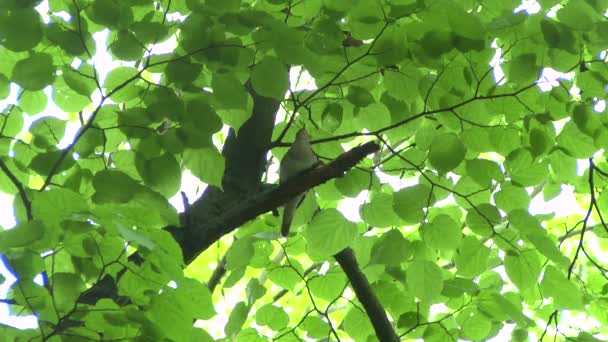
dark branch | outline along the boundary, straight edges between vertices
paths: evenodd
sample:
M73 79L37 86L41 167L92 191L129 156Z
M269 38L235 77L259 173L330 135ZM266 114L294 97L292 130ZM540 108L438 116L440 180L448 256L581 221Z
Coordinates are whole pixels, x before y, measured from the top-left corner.
M370 320L378 338L382 342L396 342L400 341L393 328L384 309L373 292L367 279L359 267L353 252L351 248L346 248L334 256L336 260L340 265L347 276L358 299L363 306Z
M216 217L204 223L194 232L187 234L190 241L196 241L196 252L189 255L184 254L186 264L190 263L197 256L222 237L238 227L262 214L270 211L280 206L296 195L334 178L343 176L345 172L357 164L368 155L379 150L380 146L377 142L373 141L357 147L343 154L330 163L294 178L273 190L244 199L242 203L226 210ZM183 240L186 235L181 233L179 228L172 227L168 229L182 247L189 242Z

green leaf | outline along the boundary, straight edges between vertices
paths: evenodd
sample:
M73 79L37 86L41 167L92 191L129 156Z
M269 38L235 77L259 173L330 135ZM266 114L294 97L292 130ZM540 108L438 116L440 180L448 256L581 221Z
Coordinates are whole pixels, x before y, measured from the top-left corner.
M398 217L393 209L393 197L391 194L372 192L370 195L370 201L363 204L359 209L360 214L364 221L369 225L380 228L385 228L400 225L402 220Z
M172 154L165 153L161 156L143 161L145 162L138 169L145 184L149 186L163 195L168 198L172 197L180 189L181 183L181 172L180 165Z
M334 255L352 244L357 234L357 228L354 223L347 221L339 211L335 209L325 209L315 216L311 222L306 227L303 233L305 239L307 243L307 251L319 259L324 259Z
M494 233L494 226L498 225L501 221L501 216L498 209L490 204L486 203L482 203L474 208L468 209L466 219L467 226L470 230L479 235L485 237L491 237Z
M533 157L529 150L525 149L519 149L512 152L505 161L504 165L507 172L511 177L512 181L525 187L538 185L544 181L549 171L548 166L548 161L544 159L534 161Z
M404 188L393 194L393 208L397 215L403 219L406 224L414 224L420 222L424 216L423 208L425 208L434 202L433 196L430 188L425 185L420 184L413 186Z
M224 333L228 336L232 336L238 333L247 319L247 316L249 313L250 308L243 302L238 302L231 312L225 327L224 328Z
M10 93L10 82L9 80L4 74L0 73L0 100L2 100L6 98Z
M582 296L578 287L570 280L558 269L552 265L548 265L545 269L540 286L541 291L543 291L543 295L549 297L553 298L555 308L558 309L583 310L584 309Z
M443 288L443 278L441 269L433 262L422 260L412 262L409 266L406 273L407 279L407 284L410 291L423 302L432 302L441 292Z
M344 329L354 340L359 341L366 341L369 336L373 334L373 327L372 327L368 317L363 311L357 308L353 308L348 312L344 318L343 323Z
M481 340L487 337L490 333L492 327L491 322L488 317L482 314L474 308L468 307L459 312L456 319L461 328L460 335L463 338L469 340Z
M428 246L432 248L455 250L459 246L462 236L461 228L459 226L449 215L441 214L434 218L431 222L422 228L422 235L423 239Z
M514 185L510 183L503 183L500 190L494 194L494 200L498 208L499 208L508 213L516 209L528 209L530 202L530 197L525 189L519 186Z
M504 264L507 275L513 284L522 292L531 288L537 283L541 268L541 263L536 253L532 251L525 251L519 254L508 253L504 259Z
M351 169L346 175L335 180L335 185L338 190L347 197L354 198L362 191L368 188L370 181L370 177L369 173L356 169Z
M347 282L346 278L342 272L339 273L335 272L330 272L320 276L313 277L307 282L311 292L314 296L328 301L332 301L339 297L340 297Z
M373 97L370 92L366 89L358 86L350 86L347 93L346 98L354 105L358 107L365 107L375 102Z
M448 12L448 21L450 26L455 33L463 37L473 40L478 40L483 39L486 31L478 15L466 12L453 6Z
M47 98L46 94L42 91L25 91L22 95L20 99L19 104L22 110L27 113L31 115L40 113L46 108L47 104Z
M18 226L12 229L0 232L0 250L2 253L6 253L7 249L12 248L25 247L43 238L44 234L44 224L40 221L32 221L19 224Z
M91 65L87 64L83 64L76 70L70 68L62 70L62 77L67 85L73 90L79 94L84 96L89 97L97 87L94 78L94 71Z
M380 237L374 245L371 252L371 257L370 264L383 264L389 266L395 266L397 267L411 256L413 252L413 248L411 242L405 239L400 231L396 229L394 229L387 232Z
M43 34L41 17L39 13L33 8L12 9L6 14L0 15L0 35L2 38L2 45L8 49L16 51L26 51L31 50L41 41Z
M277 58L266 56L259 63L254 66L251 75L251 82L256 92L263 96L282 100L289 87L289 80L287 66L280 62Z
M530 53L519 55L504 64L505 72L507 79L511 82L521 85L527 85L537 80L540 75L540 66L536 62L536 54Z
M53 188L47 191L36 193L32 202L32 213L35 218L42 220L48 224L59 224L65 220L71 220L73 215L88 211L88 205L84 197L79 193L63 188Z
M106 95L111 94L110 99L118 103L130 100L140 95L143 90L137 86L134 81L139 76L139 72L133 67L120 66L111 70L108 74L103 85Z
M430 162L436 170L442 173L446 173L457 167L464 159L466 151L466 147L457 135L449 133L437 135L433 140L430 147L428 156Z
M51 55L44 53L33 53L27 58L18 61L14 67L11 79L25 89L34 91L43 89L47 86L53 83L55 76L55 70Z
M139 60L143 57L144 47L140 41L131 33L127 31L120 31L117 35L115 40L111 43L109 47L112 54L118 59L129 61L134 61Z
M550 260L556 264L564 268L568 267L571 261L563 254L561 252L557 246L557 242L550 238L547 234L539 233L529 233L531 234L526 234L526 238L536 247L538 251Z
M459 246L457 254L454 259L457 269L456 274L471 278L477 276L487 269L488 263L488 258L490 254L490 249L482 244L475 236L466 236L462 241L461 245Z
M113 202L122 203L128 202L140 188L140 185L134 180L123 172L112 170L104 170L96 173L93 179L93 186L96 190L92 200L96 203L109 203Z
M492 180L502 181L504 177L501 170L499 165L495 162L490 160L484 159L475 159L471 160L466 160L466 168L468 175L480 185L483 187L489 187Z
M263 306L256 311L255 317L256 323L263 326L267 326L273 330L279 331L287 326L289 322L289 316L282 308L275 306L271 304L268 304Z
M599 16L593 8L585 1L570 1L563 7L557 11L557 18L568 27L575 30L584 31L588 31L592 29Z
M51 172L58 173L65 171L72 167L75 163L75 160L71 156L67 156L64 158L56 169L54 169L57 163L63 154L63 151L52 151L38 154L34 156L29 165L31 169L40 175L44 176L48 176Z
M210 185L216 186L220 188L222 187L222 182L225 166L225 161L223 156L214 148L208 147L210 148L190 149L185 149L183 159L185 163L185 167L189 169L193 174L204 182Z
M71 310L72 310L81 293L86 290L85 284L78 274L73 273L55 272L50 280L53 290L53 302L56 309L61 313L66 314Z
M235 75L230 73L228 74L218 74L213 75L212 83L213 93L215 97L216 97L222 108L231 109L245 109L247 106L248 98L249 94L246 92L245 88Z

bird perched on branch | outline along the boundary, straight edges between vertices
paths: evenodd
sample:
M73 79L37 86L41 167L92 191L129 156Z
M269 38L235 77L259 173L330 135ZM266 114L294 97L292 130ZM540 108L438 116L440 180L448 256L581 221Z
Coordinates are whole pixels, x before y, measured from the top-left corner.
M279 175L279 183L283 184L289 179L309 169L311 169L318 163L318 159L311 147L308 134L304 127L297 132L295 140L283 158L280 164ZM281 235L287 238L291 223L297 207L303 199L306 193L304 192L289 200L284 206L281 230Z

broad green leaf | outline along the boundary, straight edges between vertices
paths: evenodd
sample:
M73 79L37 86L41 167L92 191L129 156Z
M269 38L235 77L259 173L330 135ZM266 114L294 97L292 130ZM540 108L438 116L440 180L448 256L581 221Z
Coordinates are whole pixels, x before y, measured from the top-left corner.
M133 67L120 66L111 70L108 74L103 85L106 96L110 94L110 99L116 102L121 102L133 99L141 94L143 90L137 86L135 80L139 77L140 73Z
M537 80L540 75L540 66L536 62L536 55L532 53L519 55L505 63L505 71L507 79L510 81L520 85L527 85Z
M139 40L131 33L127 31L119 31L115 39L109 46L110 50L114 57L121 60L130 61L135 61L141 59L143 56L144 48Z
M185 336L188 336L192 327L191 323L194 317L193 313L189 310L188 299L181 296L175 289L163 289L163 293L152 297L150 307L145 314L147 318L156 323L164 336L174 340L183 340Z
M423 302L432 302L441 292L443 288L443 278L441 269L433 262L423 260L421 261L414 261L409 266L406 273L408 287L413 294Z
M476 283L469 279L456 276L452 279L445 280L443 284L443 288L441 294L448 297L455 298L461 297L465 293L472 295L476 295L479 289Z
M396 229L392 229L381 236L374 245L371 252L371 257L370 264L383 264L389 266L400 266L401 263L405 261L412 255L413 251L412 245L409 240L405 239L400 231Z
M468 175L472 178L483 187L489 187L493 179L499 182L503 180L504 176L501 170L499 165L495 162L490 160L484 159L475 159L471 160L466 160L466 168Z
M26 247L44 237L44 225L42 221L32 221L23 223L12 229L0 232L0 249L2 253L6 253L7 249L11 248Z
M32 49L41 41L43 34L41 17L39 13L33 8L12 9L7 13L0 16L0 35L2 38L2 45L8 49L16 51L27 51Z
M311 292L314 296L328 301L332 301L339 297L342 293L347 283L347 279L342 272L330 272L321 276L314 276L307 282Z
M371 93L366 89L362 87L358 86L350 86L347 93L346 98L354 105L358 107L365 107L373 103L374 99Z
M218 74L213 75L212 83L213 93L222 107L228 109L243 109L247 107L247 99L248 95L244 87L234 74Z
M533 251L523 251L522 253L518 254L507 253L504 259L505 270L512 283L522 292L531 288L538 283L538 278L540 274L541 264L537 254Z
M341 213L335 209L325 209L315 216L311 222L306 227L304 231L304 237L307 243L307 248L308 252L320 259L327 258L339 252L352 244L357 234L357 229L354 223L347 221Z
M478 340L483 339L488 336L492 328L490 319L475 309L473 308L466 308L459 312L456 319L461 328L460 335L463 338L470 340Z
M46 108L47 104L47 96L41 91L25 91L21 97L19 103L23 111L31 115L40 113Z
M93 201L100 204L113 202L124 203L130 200L140 188L140 185L134 180L123 172L112 170L104 170L96 173L93 179L93 186L96 191L93 197Z
M267 326L273 330L279 331L287 326L289 322L289 316L282 308L275 306L271 304L268 304L263 306L256 311L255 317L256 323L263 326Z
M561 252L557 246L557 242L546 234L540 233L532 233L525 236L537 249L537 250L547 258L552 261L557 265L566 268L570 265L570 260L563 254Z
M457 254L454 259L457 270L455 274L470 278L477 276L487 269L488 265L488 258L490 254L490 249L482 244L478 239L473 236L466 236L462 241L458 249Z
M11 80L25 89L35 91L44 89L48 85L52 84L55 77L55 70L51 55L44 53L33 53L28 57L17 62L12 74Z
M47 152L36 154L29 164L29 167L38 174L43 176L47 176L51 174L51 172L56 173L60 173L69 169L75 164L75 160L70 156L65 156L59 164L58 163L62 157L64 153L63 151L50 151L52 152Z
M343 320L344 330L355 340L367 340L368 337L373 334L373 328L371 325L367 315L361 310L357 308L352 308L346 315Z
M468 209L466 219L467 226L470 230L479 235L485 237L489 237L493 235L494 231L494 226L498 225L501 221L501 216L499 210L487 202L473 208Z
M545 269L541 283L540 288L544 296L553 298L555 308L558 309L582 310L584 309L582 296L578 288L573 281L569 280L561 271L552 265L548 265Z
M34 194L32 202L32 212L35 218L39 219L47 223L59 224L64 220L71 220L73 215L86 212L88 209L88 205L85 198L80 194L64 188L52 188L52 189Z
M533 186L542 182L545 178L548 171L548 164L546 160L535 161L529 150L525 148L520 148L510 153L507 157L504 163L505 169L510 176L513 182L517 183L523 186Z
M596 152L597 148L595 147L593 139L579 130L574 122L571 121L566 123L559 135L557 136L556 141L560 147L561 147L571 156L578 159L587 158L591 157Z
M466 147L457 135L449 133L436 136L431 144L428 155L430 163L434 166L436 170L442 173L446 173L457 167L464 159L466 151Z
M449 24L455 33L459 35L468 39L476 40L483 39L486 31L478 15L471 13L466 12L455 8L457 6L453 6L448 12L448 19Z
M390 194L373 192L370 196L370 201L363 204L359 209L360 215L366 223L372 226L380 228L386 228L399 225L401 224L401 219L396 214L393 208L393 196Z
M424 216L423 208L433 204L434 200L431 190L428 186L419 184L414 186L404 188L393 194L393 208L397 215L403 219L406 224L415 224L422 220Z
M440 214L429 223L422 228L422 235L423 239L428 246L432 248L455 250L459 245L462 237L461 227L449 216L444 214Z
M225 165L224 157L215 148L209 147L210 148L190 149L185 149L183 159L185 163L185 167L189 169L193 174L204 182L210 185L216 186L221 188Z
M582 31L587 31L592 29L594 24L599 18L598 14L586 1L570 1L563 7L557 11L557 18L563 23L571 29Z
M0 100L2 100L6 98L10 93L10 82L9 80L4 74L0 73Z
M301 275L303 270L292 268L292 265L282 265L284 266L274 268L268 271L268 279L273 283L285 289L289 290L294 291L297 284L299 284L302 280Z
M180 189L181 183L181 170L179 164L173 155L169 154L164 154L162 156L146 160L144 162L139 171L144 182L144 183L168 198L172 196Z
M510 183L503 183L500 190L494 194L494 200L498 208L503 210L504 212L508 213L515 209L528 209L530 202L530 197L525 189L521 187L514 185Z
M289 87L289 81L287 67L274 57L265 57L257 64L253 68L251 76L251 82L256 92L263 96L282 100Z
M335 180L335 185L338 190L347 197L354 198L363 190L368 189L370 182L370 174L361 170L355 169L349 171L346 175Z
M184 304L193 315L194 318L201 319L211 319L216 313L212 299L211 293L206 285L195 279L185 278L178 283L178 287L176 291L181 297L185 299Z
M52 278L50 279L53 289L53 302L56 309L61 313L66 314L72 310L81 293L86 290L85 284L78 274L58 272L53 274Z

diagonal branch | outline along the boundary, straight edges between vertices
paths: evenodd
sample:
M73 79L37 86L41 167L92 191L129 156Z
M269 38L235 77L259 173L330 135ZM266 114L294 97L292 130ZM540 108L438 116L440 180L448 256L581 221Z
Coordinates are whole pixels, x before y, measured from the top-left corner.
M270 211L280 206L296 195L336 177L343 176L345 172L357 164L368 155L380 149L378 142L372 141L356 147L340 156L330 163L300 175L272 190L246 198L233 208L229 208L219 215L203 223L194 231L189 231L187 235L182 233L182 229L174 227L168 229L181 246L188 245L190 241L196 241L196 250L183 256L187 265L202 252L222 237L238 227L262 214Z
M340 265L346 274L357 297L363 306L370 320L378 338L382 342L398 342L399 338L393 328L384 309L373 292L367 279L357 263L354 253L351 248L346 248L334 256L336 260Z

